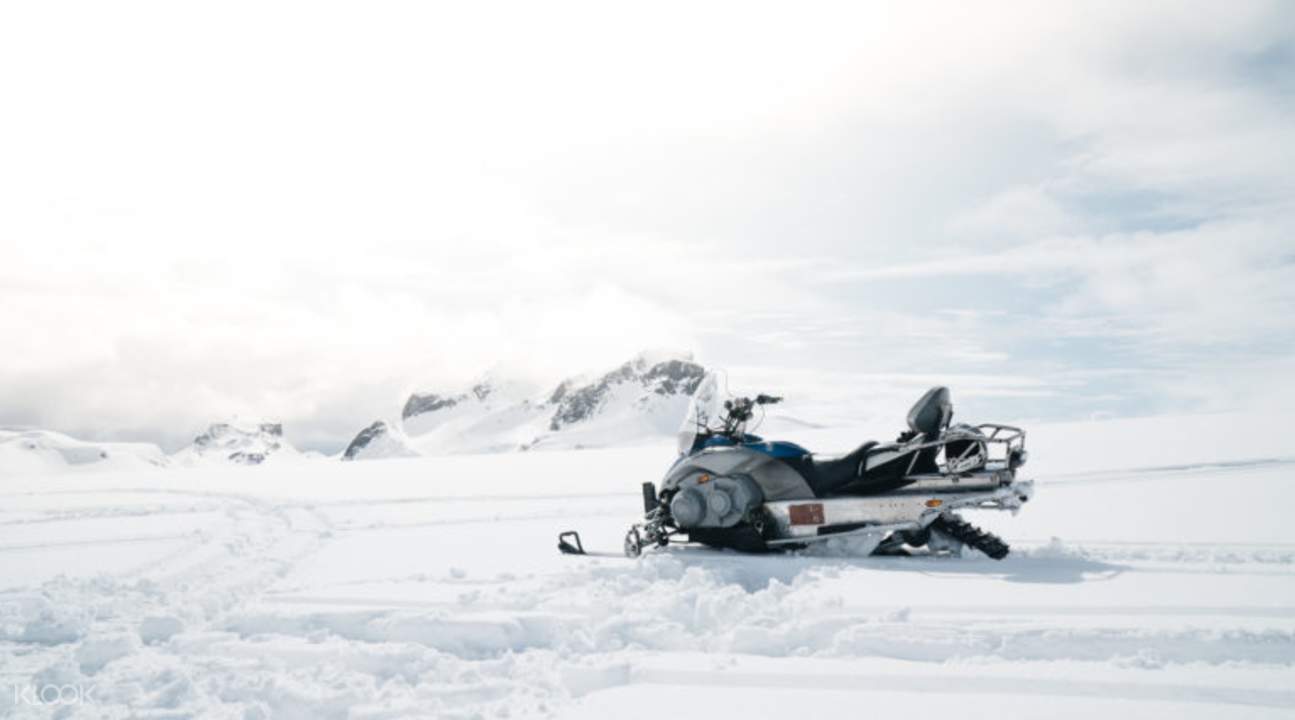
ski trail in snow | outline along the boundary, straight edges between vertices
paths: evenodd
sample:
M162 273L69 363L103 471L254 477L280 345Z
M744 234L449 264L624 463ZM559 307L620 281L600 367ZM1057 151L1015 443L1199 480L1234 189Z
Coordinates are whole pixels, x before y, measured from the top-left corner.
M805 690L832 690L866 694L882 691L900 691L914 693L1032 695L1051 697L1095 697L1134 700L1151 700L1280 708L1295 708L1295 691L1239 689L1139 682L1108 682L1075 680L1035 679L1026 684L1015 678L905 676L890 674L881 677L853 674L795 676L773 673L712 672L701 675L694 671L647 666L630 667L625 678L630 683L681 686L721 686L729 688L781 688Z
M1205 716L1295 710L1295 535L1277 515L1256 514L1249 526L1213 538L1182 533L1200 509L1173 502L1182 483L1242 485L1257 508L1285 501L1287 464L1221 464L1216 468L1094 475L1092 483L1060 482L1016 517L992 518L1017 553L999 564L982 558L856 558L810 552L758 557L679 546L640 559L559 556L556 532L578 528L590 547L613 547L640 506L636 488L614 494L591 482L587 491L534 492L538 477L513 485L513 472L479 478L481 496L418 490L380 482L384 463L371 463L350 487L313 499L310 482L270 473L259 476L274 494L206 477L200 489L170 473L122 476L100 485L92 477L0 497L0 562L23 572L5 577L9 591L0 594L0 653L4 682L94 682L104 717L419 717L546 716L590 711L646 688L679 695L681 717L689 716L687 703L770 689L853 698L858 707L902 698L905 710L986 695L1041 698L1036 710L1100 698L1104 714L1133 717L1149 709L1198 707ZM13 717L46 717L50 709L0 704ZM1158 512L1113 513L1114 503ZM273 483L301 483L285 492Z
M129 543L154 543L175 538L194 541L180 551L143 564L124 564L116 572L78 581L61 576L29 590L0 594L0 603L10 597L2 640L23 650L20 661L5 666L6 675L20 677L37 667L36 676L79 679L96 674L101 664L151 651L145 646L180 632L200 632L215 625L223 614L235 611L245 599L256 595L318 546L313 534L294 528L292 512L251 497L217 493L164 492L175 495L198 495L216 501L222 521L189 532L171 535L100 537L29 545L25 547L3 546L0 550L46 551L75 545L100 548ZM77 642L76 650L69 655L65 644ZM140 489L131 487L124 492L139 493ZM110 500L113 492L99 493ZM166 510L151 515L167 516Z
M1075 484L1124 483L1134 481L1153 481L1165 474L1191 475L1196 474L1227 474L1236 471L1242 472L1253 469L1280 468L1295 465L1295 458L1285 457L1278 457L1204 463L1135 467L1113 470L1089 471L1074 473L1051 473L1040 478L1041 481L1052 484Z

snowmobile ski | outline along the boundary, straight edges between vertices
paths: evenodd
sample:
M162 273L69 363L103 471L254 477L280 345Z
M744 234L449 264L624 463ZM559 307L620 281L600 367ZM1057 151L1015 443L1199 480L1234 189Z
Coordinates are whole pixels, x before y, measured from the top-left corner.
M567 531L559 534L558 544L558 548L562 554L584 555L588 553L584 550L578 531Z

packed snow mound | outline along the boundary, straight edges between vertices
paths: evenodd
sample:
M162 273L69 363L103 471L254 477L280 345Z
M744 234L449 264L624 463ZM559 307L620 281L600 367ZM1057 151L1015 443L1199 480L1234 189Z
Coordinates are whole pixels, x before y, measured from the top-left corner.
M591 377L573 377L541 395L525 384L492 377L484 378L462 393L424 392L411 394L402 411L402 427L412 449L419 454L443 454L514 451L541 448L599 447L630 444L659 439L675 432L691 397L706 371L689 356L671 356L643 353L609 372Z
M150 443L98 442L81 441L60 433L46 430L23 428L0 428L0 477L22 474L41 474L63 472L71 470L134 470L167 465L167 458L159 447Z
M402 457L410 457L418 455L409 446L404 434L384 421L379 420L360 431L343 452L341 459L345 461Z
M193 444L171 456L176 463L186 467L229 464L246 465L259 465L269 460L298 459L303 456L284 439L282 423L234 420L227 422L214 423L203 433L195 437Z

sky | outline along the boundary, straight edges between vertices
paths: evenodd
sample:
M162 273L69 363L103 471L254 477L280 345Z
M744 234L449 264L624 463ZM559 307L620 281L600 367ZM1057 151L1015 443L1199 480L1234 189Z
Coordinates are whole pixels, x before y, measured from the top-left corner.
M53 2L0 5L0 424L44 427L86 438L150 440L175 449L216 419L274 417L299 446L335 450L373 419L395 415L410 389L457 389L486 370L546 381L616 365L644 348L686 349L707 365L750 367L830 384L944 377L981 407L1015 417L1064 419L1263 408L1295 402L1295 5L1288 3L615 3Z

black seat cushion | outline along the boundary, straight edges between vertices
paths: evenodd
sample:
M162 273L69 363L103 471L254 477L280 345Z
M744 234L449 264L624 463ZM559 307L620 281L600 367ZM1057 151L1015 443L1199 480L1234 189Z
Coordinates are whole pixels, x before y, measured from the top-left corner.
M902 487L912 482L906 475L911 466L915 472L924 471L925 467L918 469L917 465L925 465L927 451L912 451L899 454L893 459L869 469L866 462L874 455L892 455L899 447L894 445L883 445L870 441L844 456L832 458L820 458L808 455L792 463L808 482L816 497L822 498L847 495L858 496L878 494ZM913 452L920 452L917 460L913 461Z
M903 443L917 439L929 440L938 437L947 428L952 416L952 406L948 389L944 387L932 387L910 409L907 419L910 430L899 438L899 444L881 446L871 440L845 456L833 458L816 458L810 455L783 460L794 467L806 480L817 497L879 494L911 484L908 474L938 472L936 459L940 448L932 447L919 450L902 451Z
M877 445L873 440L865 443L855 450L843 456L832 458L822 458L809 455L804 458L804 468L799 468L818 498L839 493L838 489L858 480L861 466L869 451Z

